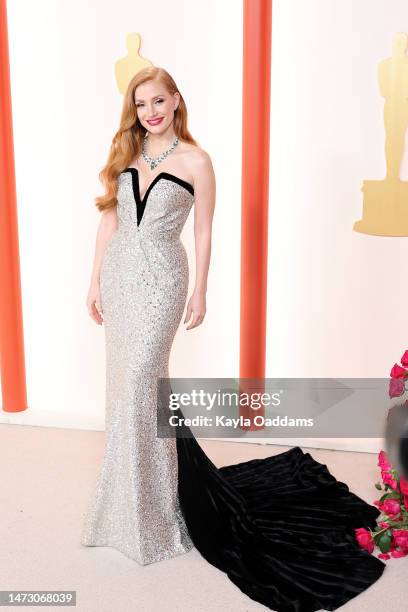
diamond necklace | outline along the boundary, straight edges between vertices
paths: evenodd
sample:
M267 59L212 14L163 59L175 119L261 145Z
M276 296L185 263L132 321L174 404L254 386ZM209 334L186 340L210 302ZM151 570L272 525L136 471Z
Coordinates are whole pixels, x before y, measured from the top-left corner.
M142 154L145 161L150 165L150 169L152 170L172 152L178 144L179 140L177 136L170 148L168 149L157 157L153 158L147 155L146 148L148 133L146 133L143 140L142 149Z

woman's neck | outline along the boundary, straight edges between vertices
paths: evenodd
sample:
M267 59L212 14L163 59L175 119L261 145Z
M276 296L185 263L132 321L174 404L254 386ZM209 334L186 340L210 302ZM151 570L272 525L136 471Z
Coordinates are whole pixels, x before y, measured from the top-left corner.
M155 134L149 133L148 135L146 144L147 154L152 157L159 155L164 151L168 149L173 143L176 138L176 135L172 129L171 131L167 131L162 134Z

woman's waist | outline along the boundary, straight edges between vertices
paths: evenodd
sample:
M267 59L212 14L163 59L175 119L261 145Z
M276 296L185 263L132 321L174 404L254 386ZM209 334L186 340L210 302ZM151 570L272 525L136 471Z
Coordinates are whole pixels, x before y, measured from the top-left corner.
M174 263L178 260L183 263L187 257L186 249L180 237L170 236L166 234L156 234L152 235L142 232L138 232L132 231L126 228L121 228L116 231L106 249L110 250L114 258L120 254L138 258L150 259L155 258L162 261L168 260Z
M135 223L128 223L120 222L118 228L115 233L123 236L129 238L148 240L151 240L155 242L179 242L182 228L171 226L168 227L164 225L159 227L154 224L144 224L143 221L138 225Z

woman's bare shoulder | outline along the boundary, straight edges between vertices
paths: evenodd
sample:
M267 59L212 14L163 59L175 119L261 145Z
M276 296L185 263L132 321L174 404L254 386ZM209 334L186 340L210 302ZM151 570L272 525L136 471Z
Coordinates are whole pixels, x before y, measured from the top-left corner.
M201 170L206 167L211 167L212 164L210 156L208 152L199 146L188 143L183 143L185 148L184 149L190 167L192 172Z

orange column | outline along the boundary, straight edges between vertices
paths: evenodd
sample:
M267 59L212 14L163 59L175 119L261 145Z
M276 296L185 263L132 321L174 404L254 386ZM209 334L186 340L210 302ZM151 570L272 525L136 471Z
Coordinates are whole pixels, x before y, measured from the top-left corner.
M265 371L267 289L268 213L269 165L270 99L272 0L244 0L243 11L243 113L242 136L242 201L241 224L241 284L240 307L240 378L264 378ZM248 412L244 410L240 412L248 417ZM256 414L264 414L264 410L258 410Z
M0 0L0 146L1 150L0 163L0 336L0 359L3 405L3 410L10 412L24 411L27 407L21 293L19 255L18 232L15 177L10 76L8 41L6 0Z

